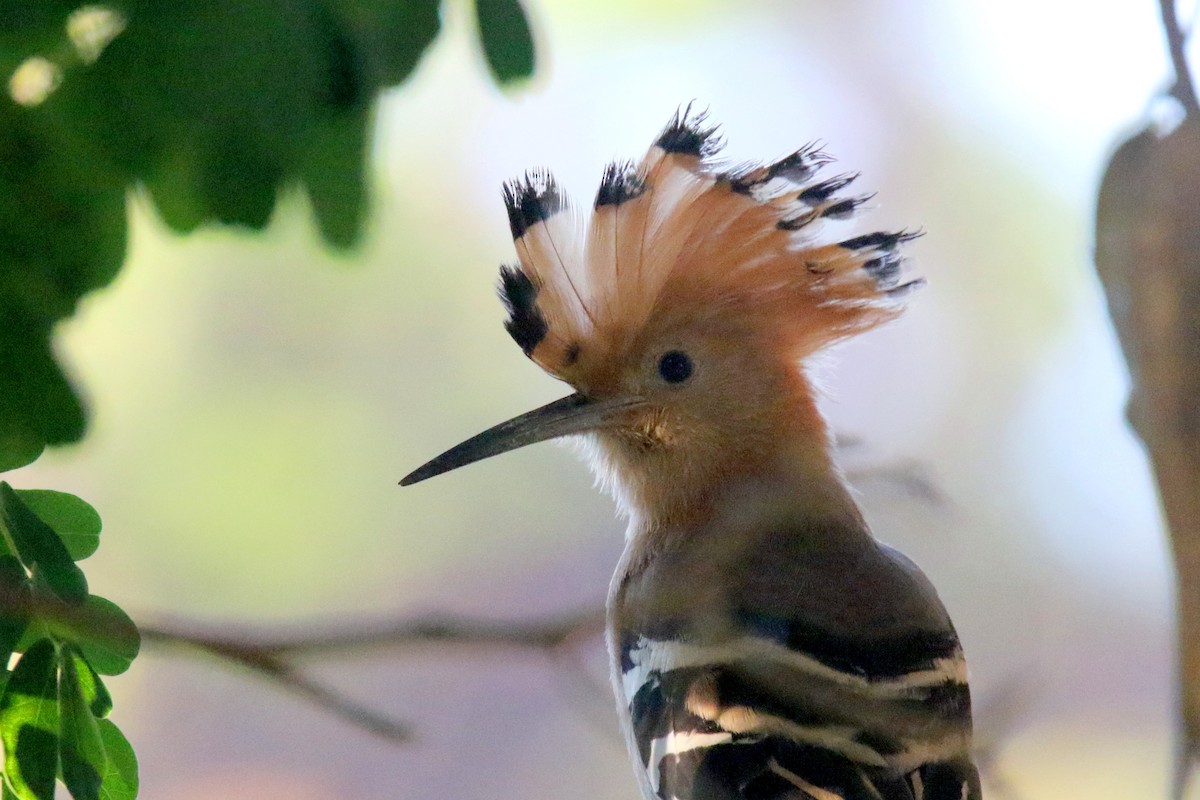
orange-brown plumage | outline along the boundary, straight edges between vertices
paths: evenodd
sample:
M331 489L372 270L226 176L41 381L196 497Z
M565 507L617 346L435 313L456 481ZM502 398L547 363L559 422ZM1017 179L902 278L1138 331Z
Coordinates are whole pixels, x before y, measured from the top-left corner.
M696 503L717 481L759 472L800 469L810 485L838 480L827 452L828 436L800 362L830 344L893 318L900 311L899 297L920 281L901 282L902 260L897 250L911 233L879 233L831 241L827 226L854 214L864 198L839 196L854 175L819 176L831 158L812 145L769 165L725 169L714 160L719 146L714 130L686 110L675 117L639 164L610 165L585 228L547 172L535 172L505 187L526 296L524 303L507 289L513 268L507 268L504 295L511 308L510 330L526 325L521 343L535 363L589 397L630 396L646 401L621 424L598 432L597 467L629 511L657 519L701 512ZM700 374L685 387L657 386L651 363L673 349L685 352Z
M855 216L867 198L841 196L855 175L818 176L831 159L811 145L769 165L723 169L713 161L720 144L701 116L683 111L671 121L639 164L609 165L585 226L546 171L504 187L520 267L502 267L501 295L511 312L506 327L525 353L549 373L573 385L576 393L484 431L429 462L401 481L408 484L535 441L580 434L597 475L629 517L626 546L609 591L607 634L623 725L645 800L791 800L795 798L903 800L980 799L978 778L970 759L970 701L962 649L937 593L913 563L873 539L833 462L832 443L803 360L834 342L892 319L916 280L904 281L900 248L913 234L876 232L839 239L825 228Z
M626 181L637 188L624 202L603 202L604 186L584 230L548 172L533 173L505 188L510 207L524 205L527 219L513 227L521 269L537 290L536 306L549 328L529 354L548 372L573 383L584 378L584 365L573 356L587 349L604 355L586 359L595 364L616 361L642 330L678 315L737 314L759 329L776 328L780 341L790 342L788 358L801 358L836 340L886 321L897 313L896 293L915 284L900 284L893 273L883 280L869 271L870 261L883 257L899 268L895 247L909 234L882 234L886 250L866 245L854 248L820 239L823 220L852 214L860 197L845 199L822 191L816 173L831 159L810 146L770 166L723 170L713 161L714 147L705 147L703 154L667 152L656 142L637 167L612 166L605 181ZM772 179L771 169L789 161L804 165ZM680 115L671 126L697 129L700 120ZM839 176L829 183L842 189L854 176ZM700 128L706 143L714 138L710 130Z

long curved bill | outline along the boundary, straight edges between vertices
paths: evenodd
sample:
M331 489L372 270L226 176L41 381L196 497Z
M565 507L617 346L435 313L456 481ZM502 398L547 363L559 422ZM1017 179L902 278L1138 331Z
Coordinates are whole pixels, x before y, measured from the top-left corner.
M579 393L575 393L497 425L448 450L412 472L400 481L400 486L408 486L480 460L531 444L559 437L587 432L612 425L627 411L640 405L640 401L627 398L616 398L605 400L593 400Z

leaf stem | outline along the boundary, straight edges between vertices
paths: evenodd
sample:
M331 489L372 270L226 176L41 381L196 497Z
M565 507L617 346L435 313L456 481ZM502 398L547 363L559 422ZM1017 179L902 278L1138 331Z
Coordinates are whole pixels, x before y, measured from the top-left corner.
M1180 27L1175 0L1160 0L1160 9L1167 40L1169 51L1175 74L1175 82L1170 93L1183 105L1187 117L1194 119L1200 118L1200 106L1187 62L1185 49L1187 37Z

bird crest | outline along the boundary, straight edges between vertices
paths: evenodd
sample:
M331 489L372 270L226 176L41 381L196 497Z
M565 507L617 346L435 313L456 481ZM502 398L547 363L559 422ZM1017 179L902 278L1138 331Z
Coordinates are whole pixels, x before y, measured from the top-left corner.
M504 185L504 197L520 265L501 267L500 295L510 313L505 327L524 352L551 375L584 386L606 365L617 363L626 350L681 325L736 325L794 358L801 359L831 343L893 318L901 308L900 300L924 281L905 278L900 246L917 235L911 232L874 232L842 239L830 238L828 222L854 218L871 195L843 195L857 174L822 174L833 159L811 144L771 164L728 167L717 160L722 144L716 128L689 107L676 112L640 162L615 162L606 167L588 218L577 213L548 170L536 170Z

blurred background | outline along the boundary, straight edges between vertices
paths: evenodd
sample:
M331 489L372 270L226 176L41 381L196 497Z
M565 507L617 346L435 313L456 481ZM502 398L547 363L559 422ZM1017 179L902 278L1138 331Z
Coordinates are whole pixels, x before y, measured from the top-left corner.
M469 434L565 393L507 339L493 286L499 262L515 260L498 187L530 166L548 166L586 203L607 160L640 155L677 106L696 98L724 128L731 161L776 158L815 138L879 195L870 226L924 228L911 253L929 283L902 320L840 348L822 369L834 426L860 442L844 454L855 474L907 464L938 488L937 502L876 476L856 486L877 536L911 554L938 586L967 646L992 798L1126 798L1164 795L1170 763L1171 601L1167 549L1144 455L1122 418L1127 381L1090 261L1093 202L1105 157L1170 74L1155 4L1016 0L988 3L546 0L529 4L539 43L539 77L509 96L495 89L472 42L469 4L447 3L446 28L409 83L379 106L373 175L376 204L363 248L346 257L323 248L299 196L282 204L265 236L213 229L174 238L144 199L135 202L130 261L112 288L91 296L57 341L94 414L92 431L80 447L52 452L20 475L21 485L53 487L85 496L105 517L104 545L88 565L90 584L144 622L176 616L263 626L444 611L501 618L537 618L602 605L623 529L568 448L542 444L403 491L395 483L412 468ZM585 680L540 655L428 648L321 662L313 672L362 701L416 725L415 744L389 745L225 665L150 648L129 673L111 681L119 722L139 754L144 798L632 798L634 789L595 641L585 648Z

